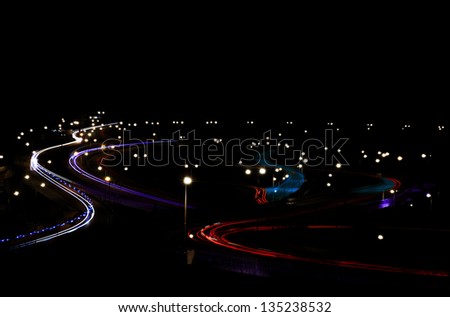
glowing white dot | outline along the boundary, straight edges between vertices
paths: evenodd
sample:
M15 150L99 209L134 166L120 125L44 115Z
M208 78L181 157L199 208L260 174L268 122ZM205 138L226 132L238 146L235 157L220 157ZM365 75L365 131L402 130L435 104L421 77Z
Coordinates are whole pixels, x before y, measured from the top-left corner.
M192 178L190 177L186 177L188 176L184 177L183 182L185 185L190 185L192 182Z

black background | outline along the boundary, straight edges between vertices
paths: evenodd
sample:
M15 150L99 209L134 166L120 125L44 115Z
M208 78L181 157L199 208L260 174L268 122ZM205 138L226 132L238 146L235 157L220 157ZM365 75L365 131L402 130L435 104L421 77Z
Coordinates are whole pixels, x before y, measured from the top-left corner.
M351 123L368 120L393 121L411 120L415 121L428 120L439 121L446 117L448 100L444 78L448 72L448 50L441 37L442 31L438 20L428 23L416 20L414 24L392 20L367 20L360 16L354 24L343 21L336 24L312 24L295 27L288 21L280 25L268 24L223 23L210 17L204 25L198 21L186 24L160 24L138 20L131 23L112 17L104 23L96 22L94 18L81 21L62 16L53 20L18 20L10 24L5 32L3 68L4 95L1 118L2 128L20 122L43 121L47 118L76 114L102 109L122 115L195 118L201 116L207 119L212 117L287 118L308 116L309 120L344 120Z

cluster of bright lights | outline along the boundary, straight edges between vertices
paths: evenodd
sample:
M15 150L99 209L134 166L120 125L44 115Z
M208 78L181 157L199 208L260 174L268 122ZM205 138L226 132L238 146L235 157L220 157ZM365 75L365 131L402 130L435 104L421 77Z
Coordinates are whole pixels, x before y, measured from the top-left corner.
M404 124L404 127L403 125L402 130L404 130L412 127L411 126L410 124Z

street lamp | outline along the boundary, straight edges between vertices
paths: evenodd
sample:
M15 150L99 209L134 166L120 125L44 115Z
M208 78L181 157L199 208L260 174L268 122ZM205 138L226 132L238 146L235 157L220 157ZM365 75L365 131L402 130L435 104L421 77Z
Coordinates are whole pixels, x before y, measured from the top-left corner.
M395 196L396 190L392 189L391 188L390 192L392 195L392 206L396 205L395 204Z
M186 258L186 262L188 265L193 263L192 262L194 254L194 250L191 250L187 248L187 242L186 244L187 236L187 188L192 182L193 181L191 177L187 176L183 178L183 182L185 186L184 205L184 245ZM192 238L191 235L190 238Z
M187 232L187 188L192 182L192 178L188 176L186 176L185 178L184 176L183 182L185 186L184 205L184 237L186 240Z
M107 200L111 200L111 194L110 192L111 188L110 190L111 182L111 177L109 176L105 176L104 180L106 181L108 185L108 189Z
M430 199L430 210L432 210L432 194L431 193L427 193L426 196L426 197Z

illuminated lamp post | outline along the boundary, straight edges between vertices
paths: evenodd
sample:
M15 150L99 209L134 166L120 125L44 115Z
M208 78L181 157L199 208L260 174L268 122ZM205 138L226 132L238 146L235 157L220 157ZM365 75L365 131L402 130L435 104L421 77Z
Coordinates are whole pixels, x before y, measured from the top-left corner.
M187 248L187 219L187 189L190 184L192 184L192 178L188 176L183 177L183 182L185 186L184 195L184 243L186 258L186 263L188 264L192 264L192 262L194 255L194 250L191 250Z
M186 176L185 178L184 176L183 182L185 186L184 195L184 237L186 240L187 232L187 189L190 184L192 184L192 178L188 176Z

